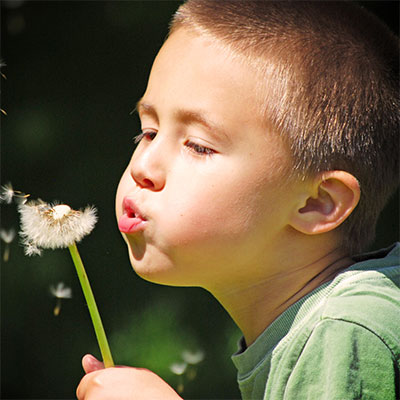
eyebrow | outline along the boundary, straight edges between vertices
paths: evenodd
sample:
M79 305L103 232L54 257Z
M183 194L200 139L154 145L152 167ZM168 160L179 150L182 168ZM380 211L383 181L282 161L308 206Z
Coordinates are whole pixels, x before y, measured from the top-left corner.
M179 108L180 109L175 110L173 114L176 119L185 124L199 124L205 127L209 132L211 134L217 138L220 138L221 134L226 139L231 140L227 134L224 129L220 124L216 123L205 116L205 113L200 110L199 111ZM157 113L155 108L153 105L143 102L142 99L138 101L134 110L139 113L146 113L158 119Z

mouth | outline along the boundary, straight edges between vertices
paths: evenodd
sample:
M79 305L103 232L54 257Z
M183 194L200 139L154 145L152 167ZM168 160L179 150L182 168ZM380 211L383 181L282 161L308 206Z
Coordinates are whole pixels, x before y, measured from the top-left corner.
M144 230L147 221L145 217L141 214L137 206L131 198L125 197L123 200L123 213L119 219L118 224L119 230L123 233L132 234Z

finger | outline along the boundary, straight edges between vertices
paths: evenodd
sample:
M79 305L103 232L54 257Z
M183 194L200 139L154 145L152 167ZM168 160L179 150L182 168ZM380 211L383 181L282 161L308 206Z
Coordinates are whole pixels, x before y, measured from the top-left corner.
M86 391L86 387L87 385L85 381L84 383L84 379L88 376L86 374L82 379L78 386L76 390L76 396L78 400L83 400L85 396Z
M82 359L82 365L85 372L87 374L91 372L99 370L104 369L104 364L93 356L89 354L86 354Z
M81 380L76 390L76 396L78 400L83 400L85 399L87 394L88 388L95 372L92 374L86 374Z

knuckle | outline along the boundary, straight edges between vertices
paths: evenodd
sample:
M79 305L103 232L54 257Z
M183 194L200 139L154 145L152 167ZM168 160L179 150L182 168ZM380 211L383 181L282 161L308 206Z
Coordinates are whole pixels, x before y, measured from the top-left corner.
M102 387L104 384L104 378L101 374L97 375L92 379L92 386L93 386L97 388Z

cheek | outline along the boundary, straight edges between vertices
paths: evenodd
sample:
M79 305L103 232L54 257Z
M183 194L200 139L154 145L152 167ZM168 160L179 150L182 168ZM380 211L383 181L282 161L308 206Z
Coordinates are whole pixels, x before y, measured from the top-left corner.
M163 225L163 231L168 237L168 241L172 246L187 244L195 242L203 242L231 240L235 237L240 237L248 232L254 224L255 215L261 211L254 205L257 194L249 191L241 184L226 182L204 186L199 191L199 186L188 187L183 194L175 199L173 211L162 215Z

